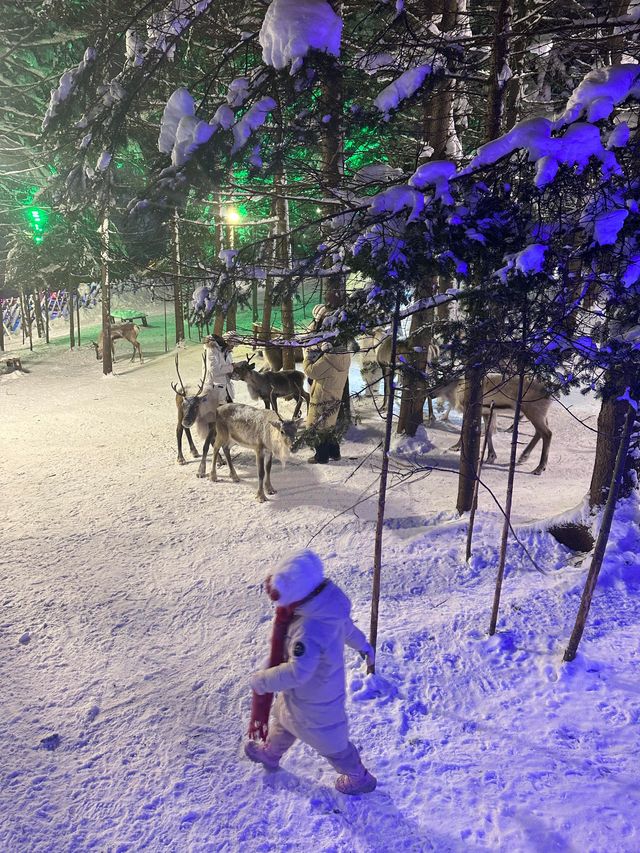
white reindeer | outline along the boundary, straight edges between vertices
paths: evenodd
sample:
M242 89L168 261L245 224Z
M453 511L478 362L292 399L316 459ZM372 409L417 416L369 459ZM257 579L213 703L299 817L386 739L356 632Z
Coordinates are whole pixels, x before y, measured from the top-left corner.
M131 360L133 362L137 352L141 364L143 360L140 343L137 340L137 336L140 329L136 324L132 323L110 324L110 332L112 359L115 361L115 351L114 347L115 341L120 339L129 341L133 347L133 352ZM104 332L101 329L97 343L93 341L91 343L95 347L97 360L101 360L103 355Z
M255 450L259 484L256 497L261 502L266 501L265 490L269 495L276 494L270 479L272 461L274 456L284 464L291 452L299 421L284 421L272 410L261 410L244 404L230 403L219 406L216 413L215 438L212 467L210 477L213 482L217 481L216 467L220 449L223 449L231 477L234 482L240 481L231 459L230 448L233 443ZM205 476L204 466L205 451L198 476Z
M547 418L551 397L549 390L538 380L527 374L524 381L521 412L530 422L535 430L535 434L520 456L518 464L526 461L539 440L542 439L542 449L540 461L533 474L540 475L546 468L552 435ZM487 443L488 449L487 462L493 463L497 458L492 440L496 430L496 416L499 411L514 411L517 397L519 381L518 376L505 377L496 373L491 373L484 377L482 411L485 427L488 431ZM456 380L434 390L434 396L447 400L452 408L463 409L465 380ZM494 402L494 414L489 423L490 405ZM460 449L460 441L450 449L455 450Z

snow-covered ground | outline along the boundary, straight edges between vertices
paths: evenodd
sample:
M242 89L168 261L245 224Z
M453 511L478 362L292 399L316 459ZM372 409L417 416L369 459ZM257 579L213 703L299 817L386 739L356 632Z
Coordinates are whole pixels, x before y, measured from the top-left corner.
M482 492L473 558L464 563L465 524L454 516L457 457L445 449L455 441L455 423L438 425L395 457L387 507L377 681L367 680L358 656L347 658L352 737L380 783L374 794L349 800L333 790L334 772L305 747L295 746L277 773L264 772L241 757L250 704L248 674L265 658L272 610L260 587L266 570L290 551L311 544L326 561L329 574L352 596L356 621L368 629L381 422L367 398L354 405L360 423L350 431L341 463L309 467L304 450L272 475L278 494L262 506L255 501L255 463L248 451L240 451L237 466L243 482L233 485L222 468L218 484L195 478L196 464L176 465L173 354L145 344L146 328L140 338L150 356L141 367L125 362L126 345L117 344L116 376L104 379L91 349L65 353L59 345L20 354L31 373L0 377L2 549L0 567L2 713L0 717L0 849L17 853L48 851L474 851L637 851L640 847L640 798L637 768L640 712L637 506L629 503L614 524L613 541L578 658L571 665L561 663L587 568L534 523L579 505L589 482L595 436L555 403L550 416L553 435L549 470L541 477L531 476L538 452L517 476L514 519L538 570L520 548L511 543L498 635L487 637L501 521L490 494ZM499 464L486 468L486 484L503 496L509 436L498 435ZM200 348L195 344L181 352L182 377L193 381L200 372ZM569 400L574 413L595 427L596 402L578 396ZM409 475L415 465L439 468Z

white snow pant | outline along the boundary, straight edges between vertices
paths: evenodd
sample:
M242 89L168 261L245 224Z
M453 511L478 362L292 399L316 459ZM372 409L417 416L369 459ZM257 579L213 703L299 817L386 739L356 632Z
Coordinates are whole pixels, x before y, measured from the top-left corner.
M339 774L344 774L350 777L360 778L364 776L366 772L357 749L350 741L345 749L336 753L322 755ZM266 750L270 756L279 760L282 756L296 741L296 737L282 726L276 715L272 715L269 725L269 732L266 746Z

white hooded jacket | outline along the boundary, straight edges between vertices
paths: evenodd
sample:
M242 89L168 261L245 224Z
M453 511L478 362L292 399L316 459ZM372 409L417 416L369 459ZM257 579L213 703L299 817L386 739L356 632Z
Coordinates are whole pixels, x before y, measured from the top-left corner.
M344 644L356 650L365 650L368 645L364 634L355 626L350 617L351 602L341 589L330 581L316 597L298 607L288 628L285 645L286 658L284 663L258 672L252 677L252 684L258 693L279 692L274 711L283 727L325 756L347 749L349 741L345 702Z

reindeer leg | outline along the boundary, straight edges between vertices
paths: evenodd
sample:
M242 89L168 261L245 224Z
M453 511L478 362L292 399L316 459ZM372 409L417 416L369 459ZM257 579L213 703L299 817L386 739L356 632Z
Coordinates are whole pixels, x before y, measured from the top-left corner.
M201 461L198 469L197 476L203 479L206 475L206 461L210 445L216 440L216 431L213 425L209 430L203 446Z
M223 447L224 454L226 459L229 472L231 479L236 483L240 482L240 479L236 471L232 461L229 447L225 444Z
M265 463L262 449L256 449L256 459L258 472L259 486L256 496L257 500L261 502L266 502L266 497L264 491Z
M182 448L182 444L183 426L179 422L176 429L176 434L178 451L177 462L182 465L186 464L186 461L183 455ZM188 436L190 431L187 431Z
M428 419L429 423L433 423L435 421L435 417L433 405L433 400L431 396L428 396Z
M196 447L191 434L190 429L184 429L185 433L186 433L189 444L190 450L193 458L199 458L200 454Z
M222 444L222 439L217 434L214 445L213 452L212 466L210 474L210 480L213 482L217 482L217 462ZM205 458L204 455L204 448L203 451L203 458Z
M540 462L536 469L532 473L539 476L546 468L549 452L552 433L548 426L548 424L545 419L544 425L539 426L539 430L542 434L542 440L543 444Z
M277 414L278 414L277 403L277 396L274 389L273 391L272 389L270 396L271 404L273 411Z
M300 393L296 398L297 401L296 404L292 418L294 420L296 419L301 409L303 399Z
M265 482L267 494L271 495L276 494L276 490L272 486L270 478L272 466L273 457L273 453L266 453L266 473Z
M540 461L538 465L532 473L539 476L546 468L552 434L545 417L543 421L535 422L531 421L535 429L535 435L523 452L520 457L519 462L526 461L531 452L541 438L542 440L542 451Z
M493 415L483 414L483 418L485 425L485 429L487 432L487 446L488 450L487 455L487 463L494 463L497 457L493 443L493 437L496 426L496 418L494 413Z

